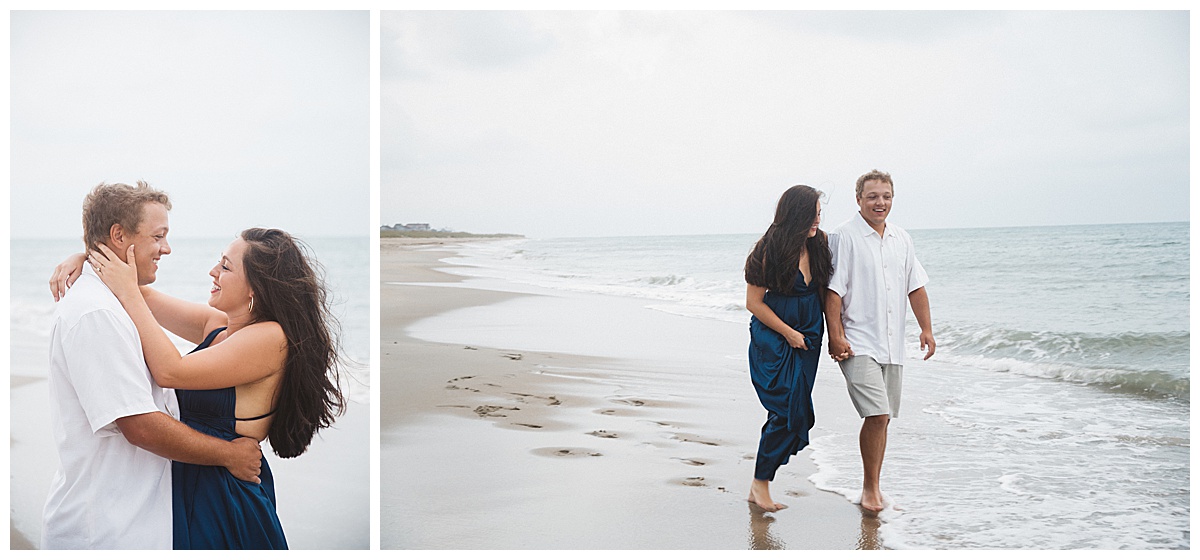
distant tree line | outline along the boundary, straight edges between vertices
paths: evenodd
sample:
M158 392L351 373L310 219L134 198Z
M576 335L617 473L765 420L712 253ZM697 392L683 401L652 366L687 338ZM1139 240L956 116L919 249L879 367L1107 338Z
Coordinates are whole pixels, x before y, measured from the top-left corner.
M443 228L439 229L432 229L428 223L412 223L408 224L396 224L391 226L385 225L380 227L380 238L488 238L521 237L521 235L501 233L495 234L478 234L455 231Z

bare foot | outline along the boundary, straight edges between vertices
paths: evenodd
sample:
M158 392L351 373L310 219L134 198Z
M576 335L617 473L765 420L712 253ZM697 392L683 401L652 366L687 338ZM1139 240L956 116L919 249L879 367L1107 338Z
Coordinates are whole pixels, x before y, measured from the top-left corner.
M748 501L768 512L775 512L789 507L784 504L773 501L770 496L769 489L769 481L754 479L751 488Z
M881 492L877 490L871 492L864 489L863 493L860 500L860 506L866 510L877 513L881 511L885 508L885 502Z

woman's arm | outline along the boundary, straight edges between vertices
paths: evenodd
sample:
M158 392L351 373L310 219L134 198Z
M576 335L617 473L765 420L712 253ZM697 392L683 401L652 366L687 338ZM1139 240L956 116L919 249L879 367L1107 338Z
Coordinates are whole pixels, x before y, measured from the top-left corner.
M178 336L198 345L213 329L228 325L228 318L224 313L205 304L191 302L162 293L148 286L141 286L139 289L146 304L158 324Z
M140 290L157 322L169 331L184 339L196 344L200 343L209 332L216 328L227 325L228 319L225 314L204 304L190 302L164 294L147 286L141 286ZM49 281L51 292L57 302L62 297L79 276L86 261L86 255L78 253L70 256L55 268Z
M88 259L98 266L101 279L109 286L133 321L138 331L147 365L156 382L164 388L198 389L214 389L248 384L281 373L286 355L286 339L280 326L273 322L257 323L244 327L217 346L182 356L155 320L137 284L137 275L132 246L128 249L128 264L119 260L109 248L101 246L101 252L92 251Z
M286 341L281 327L275 322L258 323L246 326L219 344L203 350L182 356L161 330L153 328L152 317L143 304L138 311L138 318L132 309L130 313L139 331L147 364L156 382L162 387L184 389L215 389L248 384L282 373L286 352ZM149 332L143 331L143 324L149 323ZM139 308L136 302L130 307Z
M72 285L82 272L82 268L87 256L83 253L77 253L70 256L60 264L56 266L49 281L50 289L55 301L59 301L66 293L68 288Z
M765 325L784 337L791 347L807 350L808 348L803 335L788 325L777 316L763 300L767 290L763 287L747 284L746 308Z

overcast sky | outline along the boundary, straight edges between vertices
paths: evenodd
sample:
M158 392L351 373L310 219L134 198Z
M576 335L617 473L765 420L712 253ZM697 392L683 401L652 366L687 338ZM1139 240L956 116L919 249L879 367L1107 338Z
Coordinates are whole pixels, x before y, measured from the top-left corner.
M473 232L514 232L536 237L648 234L761 233L769 224L776 199L790 185L806 183L829 193L825 217L828 228L852 216L854 179L874 167L892 173L897 194L892 220L910 229L1189 220L1189 19L1186 12L394 12L381 14L381 222L419 222Z
M279 227L299 236L369 235L373 222L370 209L370 21L368 12L313 12L11 12L11 29L11 234L13 238L81 236L80 205L86 192L101 181L132 183L142 178L172 196L172 236L225 238L251 226Z

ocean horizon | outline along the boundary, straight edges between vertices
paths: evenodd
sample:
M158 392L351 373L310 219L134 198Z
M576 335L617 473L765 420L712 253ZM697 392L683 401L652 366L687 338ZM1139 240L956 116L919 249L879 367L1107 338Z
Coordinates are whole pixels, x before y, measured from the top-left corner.
M1190 224L1190 221L1169 220L1167 221L1132 222L1108 222L1065 224L1040 224L989 226L946 226L910 228L900 224L907 231L936 231L1005 230L1069 228L1085 227L1124 226ZM483 236L489 235L506 235L535 240L603 239L633 237L702 237L736 235L750 235L761 236L762 232L687 233L644 233L581 235L546 235L530 236L516 231L510 232L483 233L473 232L457 232ZM827 231L842 222L823 221L821 229ZM460 238L459 241L470 241L472 238ZM396 224L402 222L390 222Z

